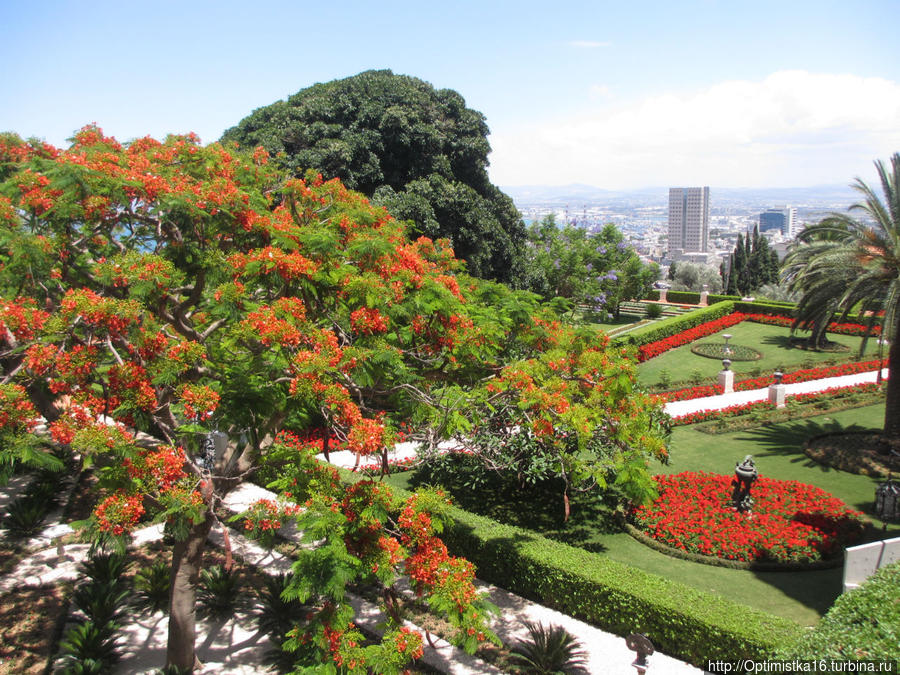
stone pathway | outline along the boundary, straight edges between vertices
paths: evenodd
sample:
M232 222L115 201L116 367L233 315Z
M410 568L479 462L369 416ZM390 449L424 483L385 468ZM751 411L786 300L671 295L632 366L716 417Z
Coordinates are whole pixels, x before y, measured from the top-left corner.
M754 390L738 391L732 393L700 398L684 401L675 401L665 404L664 409L671 416L676 417L703 410L712 410L724 408L733 405L749 403L768 399L768 387ZM830 388L845 387L866 383L876 383L878 371L867 372L795 383L785 385L786 393L788 397L799 394L819 392ZM888 368L882 370L882 377L887 380L888 374Z

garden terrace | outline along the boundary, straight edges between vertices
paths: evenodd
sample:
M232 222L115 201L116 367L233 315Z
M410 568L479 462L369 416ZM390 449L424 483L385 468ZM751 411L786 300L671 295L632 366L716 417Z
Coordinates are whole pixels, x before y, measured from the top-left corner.
M676 559L642 545L622 530L613 511L601 499L581 496L573 500L572 518L563 524L559 507L550 490L519 491L518 485L499 483L474 487L466 484L467 478L461 473L454 481L444 481L458 505L514 526L533 529L543 535L604 556L612 560L704 590L805 625L813 625L840 592L841 568L796 572L758 572L712 567ZM728 434L709 436L689 426L676 428L671 436L671 465L655 464L656 473L679 473L683 471L713 471L727 474L747 453L755 456L761 475L782 480L795 480L816 485L873 519L874 492L878 482L872 478L831 469L811 461L800 449L805 438L831 430L878 428L885 407L881 404ZM385 480L404 487L417 482L413 472L394 474ZM900 535L900 526L890 524L882 535L880 522L875 522L878 538ZM419 477L436 484L437 475Z
M845 353L820 352L801 349L792 343L789 328L744 321L702 338L704 342L724 341L722 335L726 333L733 335L729 344L750 346L762 352L762 358L755 361L734 362L731 367L737 378L744 376L770 375L777 369L788 371L828 364L859 360L859 349L863 338L853 336L829 334L829 339L847 348ZM638 368L639 381L647 387L657 387L662 385L661 380L673 383L685 383L694 381L698 384L714 382L717 374L722 368L721 363L695 355L691 350L691 342L669 350L640 364ZM877 340L869 339L862 358L867 359L877 358L878 352Z

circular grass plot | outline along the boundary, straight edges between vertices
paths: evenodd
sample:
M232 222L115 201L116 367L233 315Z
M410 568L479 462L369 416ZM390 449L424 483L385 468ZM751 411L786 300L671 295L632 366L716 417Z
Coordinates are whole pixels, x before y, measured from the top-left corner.
M707 342L695 344L691 347L691 351L695 354L702 357L720 360L727 358L733 362L738 361L753 361L761 359L763 354L757 350L743 345L728 344L722 343L711 343Z

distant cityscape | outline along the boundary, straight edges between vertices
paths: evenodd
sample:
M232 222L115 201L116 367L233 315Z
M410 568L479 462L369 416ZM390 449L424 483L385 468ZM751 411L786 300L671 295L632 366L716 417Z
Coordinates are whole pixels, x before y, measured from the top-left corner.
M650 188L632 191L608 191L584 185L559 186L522 186L501 188L511 197L527 223L538 221L551 213L560 225L568 223L593 231L613 222L643 259L668 267L672 262L685 260L718 266L733 250L739 234L746 234L758 226L780 258L784 257L791 241L805 226L819 221L830 213L847 210L859 197L849 186L823 186L804 188L741 189L729 188Z

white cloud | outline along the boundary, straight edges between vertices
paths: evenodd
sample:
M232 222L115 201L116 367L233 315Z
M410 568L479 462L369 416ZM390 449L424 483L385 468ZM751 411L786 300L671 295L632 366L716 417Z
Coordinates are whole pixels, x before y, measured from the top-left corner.
M900 82L851 75L815 74L802 71L782 71L759 81L725 81L696 92L658 94L625 104L607 105L583 116L505 130L495 129L492 135L491 176L500 185L585 183L610 188L687 184L727 186L797 186L824 183L848 183L856 174L869 174L872 160L887 157L900 149Z
M589 49L602 48L611 46L611 42L596 41L574 40L576 41L571 41L567 44L572 47L584 49Z

